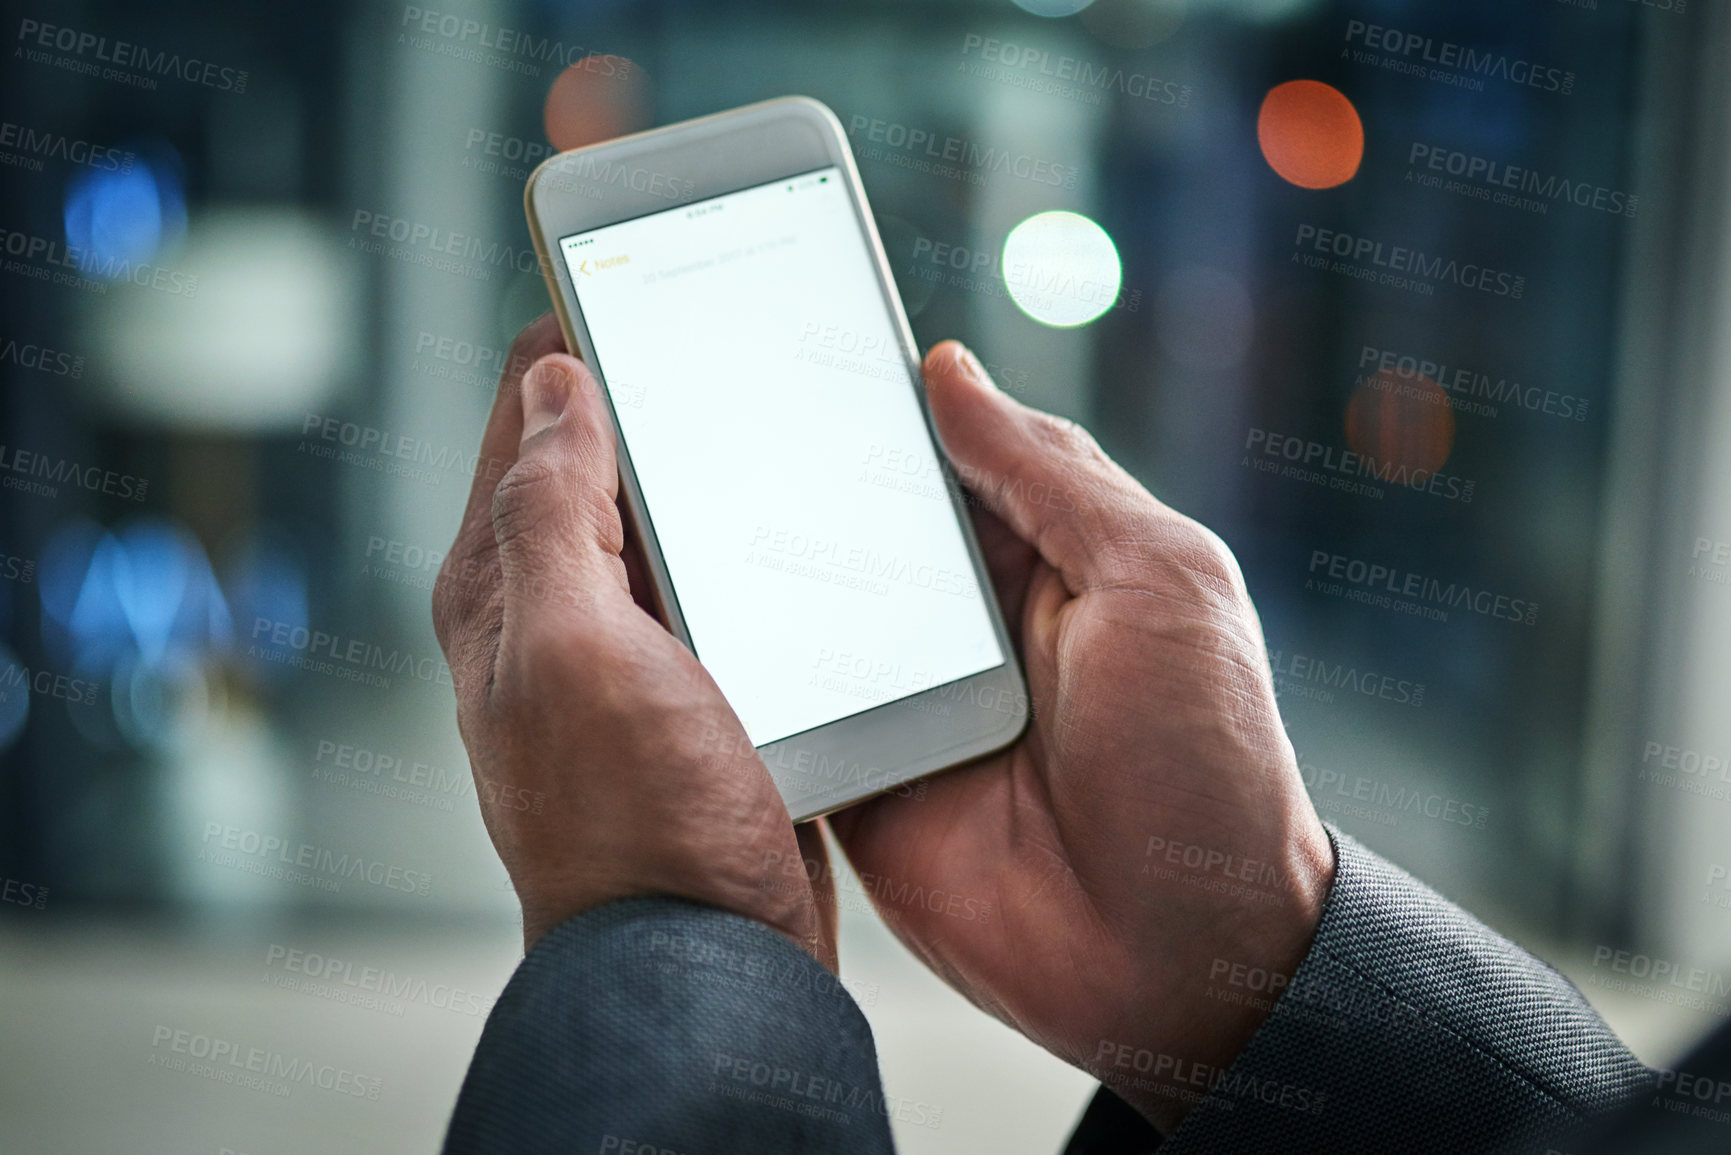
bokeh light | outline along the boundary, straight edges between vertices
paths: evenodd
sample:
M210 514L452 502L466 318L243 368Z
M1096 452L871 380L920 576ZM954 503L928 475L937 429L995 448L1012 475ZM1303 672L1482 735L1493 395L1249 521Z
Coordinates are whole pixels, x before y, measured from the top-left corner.
M119 665L134 659L148 666L185 661L228 648L234 629L227 601L216 582L200 542L181 525L159 518L140 518L111 533L83 520L63 525L46 543L40 568L43 641L56 661L66 666L107 676Z
M1095 0L1013 0L1018 7L1034 15L1047 18L1061 18L1073 15L1089 7Z
M1457 427L1448 394L1438 383L1421 373L1404 374L1385 368L1362 382L1351 397L1346 412L1346 437L1351 450L1376 462L1376 477L1409 484L1441 469L1451 455Z
M543 108L544 126L548 140L559 152L579 148L638 131L650 123L651 92L647 75L636 63L624 57L612 55L592 55L574 62L561 72L548 91Z
M1021 310L1036 321L1058 328L1069 328L1091 323L1115 305L1123 277L1117 246L1102 227L1084 215L1056 209L1038 214L1017 225L1006 238L1001 268L1010 297Z
M81 170L68 187L63 215L67 244L84 252L81 272L99 279L119 279L129 274L128 266L149 262L166 246L176 242L186 231L186 210L177 157L149 149L137 154L130 168Z
M1083 11L1081 18L1083 25L1100 40L1115 47L1130 50L1142 50L1167 40L1176 33L1186 20L1189 0L1097 0Z
M1257 122L1258 141L1265 159L1277 174L1292 184L1309 189L1333 188L1354 178L1363 158L1365 140L1362 123L1353 104L1345 95L1327 84L1311 80L1292 80L1271 89L1262 103Z

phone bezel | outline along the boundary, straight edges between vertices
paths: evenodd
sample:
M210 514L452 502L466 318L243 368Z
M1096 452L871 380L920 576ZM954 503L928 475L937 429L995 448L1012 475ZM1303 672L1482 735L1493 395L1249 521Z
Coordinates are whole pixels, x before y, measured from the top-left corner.
M809 97L780 98L555 155L535 168L523 194L531 234L567 344L592 367L599 365L559 245L564 237L829 167L840 169L914 382L918 381L921 361L842 126L830 109ZM916 398L945 474L950 500L1005 661L1001 666L757 747L796 822L806 821L949 768L1007 747L1025 731L1030 714L1025 681L953 471L922 390L915 387ZM644 548L658 609L675 636L693 648L609 392L602 388L614 425L623 500Z

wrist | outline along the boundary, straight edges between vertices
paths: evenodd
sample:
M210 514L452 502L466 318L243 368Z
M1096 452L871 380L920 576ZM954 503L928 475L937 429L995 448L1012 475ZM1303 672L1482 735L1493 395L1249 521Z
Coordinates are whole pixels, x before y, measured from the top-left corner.
M1195 938L1183 952L1182 980L1169 994L1169 1005L1142 1016L1150 1028L1139 1043L1102 1043L1091 1065L1103 1084L1141 1113L1164 1135L1170 1135L1188 1114L1207 1099L1276 1008L1279 998L1309 955L1335 878L1335 850L1327 830L1313 816L1288 839L1279 885L1262 893L1253 905L1222 903L1209 934Z

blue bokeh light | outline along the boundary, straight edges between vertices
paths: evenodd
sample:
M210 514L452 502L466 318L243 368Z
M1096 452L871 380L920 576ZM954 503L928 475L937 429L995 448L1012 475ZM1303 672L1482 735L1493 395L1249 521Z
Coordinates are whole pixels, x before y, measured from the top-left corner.
M185 231L186 209L177 156L159 148L149 150L153 155L138 152L129 168L82 170L68 188L64 212L67 245L82 252L81 267L88 275L109 279L123 278L131 266L154 260L164 247L176 241Z

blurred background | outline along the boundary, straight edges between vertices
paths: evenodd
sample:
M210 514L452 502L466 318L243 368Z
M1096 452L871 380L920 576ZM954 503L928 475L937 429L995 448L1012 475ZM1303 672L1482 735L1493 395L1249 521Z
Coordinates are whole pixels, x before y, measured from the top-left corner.
M1263 616L1289 731L1321 813L1567 971L1648 1062L1663 1062L1731 1011L1731 253L1725 232L1731 11L1699 0L757 0L438 0L440 8L323 0L281 6L46 1L4 7L11 47L0 82L0 1151L411 1152L434 1150L484 1016L521 953L513 897L482 829L429 614L430 587L465 497L482 421L513 333L547 306L520 207L524 177L549 152L790 92L823 99L848 130L921 347L958 336L1022 399L1080 420L1161 498L1219 531L1237 552ZM935 1126L896 1125L905 1152L1053 1152L1081 1110L1091 1082L976 1012L917 967L856 895L844 895L844 973L875 1024L889 1093L941 1107ZM345 1073L341 1087L225 1084L186 1068L186 1039ZM1044 242L1119 290L1088 308L1005 281L1005 256Z

